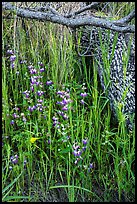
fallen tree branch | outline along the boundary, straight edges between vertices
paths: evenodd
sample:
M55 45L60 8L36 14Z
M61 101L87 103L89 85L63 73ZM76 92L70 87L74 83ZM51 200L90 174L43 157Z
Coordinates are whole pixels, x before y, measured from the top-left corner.
M116 24L118 25L122 24L121 25L125 23L129 23L134 17L135 19L135 10L133 10L130 14L116 21L112 21Z
M133 25L124 25L121 23L125 22L124 23L128 21L133 18L134 14L134 11L129 15L120 20L114 21L107 20L102 18L99 18L91 16L86 17L88 16L83 17L79 16L75 16L75 18L67 18L60 14L49 12L32 11L32 10L21 8L14 6L10 3L4 2L2 5L4 10L5 9L8 10L15 11L17 16L25 18L35 19L41 21L51 21L49 22L60 24L69 27L73 28L77 28L81 26L87 26L85 25L100 27L113 30L118 32L129 33L135 33L135 26Z
M95 2L93 3L92 3L89 5L82 8L75 12L65 15L63 16L69 18L76 15L88 10L97 8L101 2Z

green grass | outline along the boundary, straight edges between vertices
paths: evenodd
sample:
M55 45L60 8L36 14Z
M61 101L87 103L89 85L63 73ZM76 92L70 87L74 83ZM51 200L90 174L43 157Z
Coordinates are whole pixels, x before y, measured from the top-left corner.
M124 194L126 201L133 201L135 195L134 191L135 179L134 165L135 153L135 131L128 132L125 126L125 120L119 108L119 122L115 125L111 124L112 120L112 116L107 97L104 94L100 89L98 79L97 70L95 64L87 69L84 56L82 59L82 66L80 64L75 51L71 35L70 35L65 28L62 39L57 33L61 28L50 23L41 23L26 21L27 28L29 29L29 39L26 35L15 15L14 19L9 21L3 20L3 39L2 84L2 98L3 102L2 121L3 138L2 157L2 179L3 201L17 201L21 202L25 201L34 202L47 199L47 192L52 189L63 189L69 202L86 201L111 201L117 193L119 202ZM30 77L33 75L29 73L28 67L31 62L37 71L41 68L38 62L42 62L46 71L36 74L32 74L43 76L39 80L45 86L41 87L39 85L34 87L34 92L30 92L30 99L28 100L22 92L30 89ZM56 104L58 100L60 103L63 99L57 93L57 91L67 92L67 95L72 101L68 103L68 110L63 112L66 112L67 120L57 113L63 106ZM86 148L79 157L73 155L73 144L79 145L80 150L84 147L83 140L87 138ZM16 56L14 69L12 69L10 61L6 54L7 49L13 49ZM27 107L36 105L38 99L43 99L42 107L45 107L42 111L34 110L30 112ZM84 105L80 102L82 98L79 93L87 92ZM18 154L18 161L15 165L11 161L11 156ZM58 121L59 129L53 126L53 117L58 117ZM39 90L44 91L44 95L39 96L35 93ZM33 143L30 142L31 137L40 138ZM18 60L26 60L26 63L20 64ZM54 83L50 85L45 84L50 80ZM14 125L9 124L14 119ZM17 118L12 117L15 112ZM92 168L88 169L90 164L92 164ZM92 81L90 79L93 72ZM26 159L26 164L23 163ZM97 189L101 192L100 194Z

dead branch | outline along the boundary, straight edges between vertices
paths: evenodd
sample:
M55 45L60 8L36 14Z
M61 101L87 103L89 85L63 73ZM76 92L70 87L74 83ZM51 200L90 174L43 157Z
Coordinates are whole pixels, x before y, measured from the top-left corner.
M121 19L117 20L112 20L112 21L102 18L100 18L92 16L81 16L75 15L78 14L90 8L88 7L93 7L93 4L90 4L87 8L87 6L84 8L74 13L75 17L68 18L68 16L66 17L62 15L54 9L50 7L45 7L48 8L49 11L48 12L42 11L32 10L24 8L19 8L15 6L14 7L11 3L3 2L2 5L3 9L13 11L15 12L17 16L25 18L35 19L41 21L50 21L50 22L59 24L72 28L77 28L81 26L87 26L85 25L100 27L113 30L118 32L129 33L135 33L135 25L131 25L125 24L135 17L135 11L133 11L127 16Z
M75 12L65 15L63 16L69 18L76 15L88 10L97 8L101 2L95 2L93 3L92 3L89 5L82 8Z

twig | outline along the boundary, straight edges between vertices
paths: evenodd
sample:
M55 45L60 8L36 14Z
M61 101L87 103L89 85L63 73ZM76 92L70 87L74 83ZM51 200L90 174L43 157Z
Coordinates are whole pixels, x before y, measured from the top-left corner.
M83 8L78 10L78 11L65 15L64 16L64 17L69 18L76 15L88 10L97 8L99 6L100 2L96 2L92 3L90 5L86 6Z

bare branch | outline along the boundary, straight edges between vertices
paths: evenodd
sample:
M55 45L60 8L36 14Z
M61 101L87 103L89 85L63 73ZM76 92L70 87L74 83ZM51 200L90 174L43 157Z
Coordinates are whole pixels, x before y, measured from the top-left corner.
M3 3L3 9L11 10L16 12L16 15L22 17L27 18L36 19L40 21L49 21L55 23L56 23L69 27L74 28L78 28L78 27L87 25L92 26L100 27L113 30L119 32L121 32L126 33L126 32L130 33L134 33L135 31L135 26L133 25L121 25L121 22L119 26L119 21L112 21L100 18L99 20L97 17L89 16L87 17L77 16L74 18L67 18L63 16L60 14L42 12L29 10L30 9L17 8L9 3ZM131 14L130 15L131 17ZM132 15L133 17L133 14ZM129 17L128 18L129 20ZM124 21L125 23L125 20Z
M52 11L50 12L56 15L60 15L60 13L56 11L57 10L48 5L47 5L42 7L38 7L34 10L36 11L40 11L44 12L50 10L48 11Z
M99 6L100 2L95 2L93 3L89 4L91 5L86 6L83 8L78 10L78 11L65 15L63 16L69 18L76 15L88 10L96 8Z
M135 16L135 11L134 9L131 13L124 17L116 21L113 21L113 22L118 25L130 22ZM115 23L115 22L116 22L117 23Z

